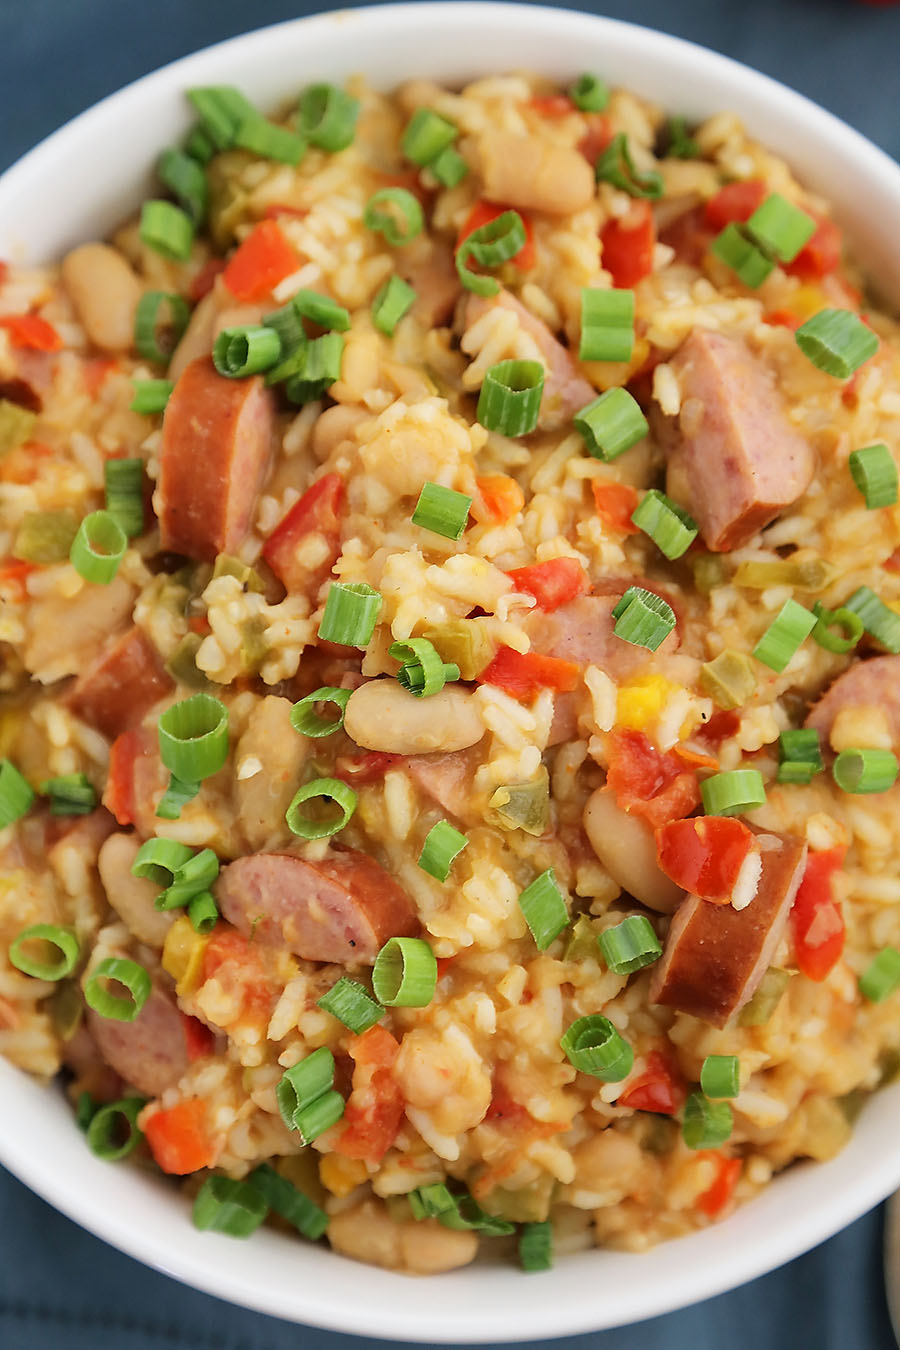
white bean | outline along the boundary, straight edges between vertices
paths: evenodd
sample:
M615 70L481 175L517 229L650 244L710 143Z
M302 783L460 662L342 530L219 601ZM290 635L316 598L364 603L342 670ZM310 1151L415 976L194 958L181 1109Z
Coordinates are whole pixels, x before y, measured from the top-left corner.
M653 832L643 819L621 810L609 788L600 788L592 794L585 809L583 823L589 841L597 856L617 883L643 905L662 913L672 913L685 894L658 867Z
M104 243L87 243L76 248L67 255L62 264L62 279L79 319L92 342L103 350L116 352L127 350L133 346L135 310L141 297L141 285L125 258L115 249Z
M345 710L344 731L364 749L407 755L460 750L473 745L482 739L485 729L470 692L450 686L429 697L420 698L408 692L394 679L379 679L368 682L353 692Z
M152 881L132 875L131 868L140 847L140 840L134 835L115 833L106 840L99 852L98 868L110 905L140 941L155 949L161 949L175 916L171 913L156 911L154 903L161 888Z
M350 405L337 404L322 413L315 422L312 434L312 446L314 454L320 462L324 462L341 442L352 438L354 430L359 423L370 418L371 414L366 409Z
M433 1274L457 1268L471 1262L477 1253L478 1239L474 1232L447 1229L434 1220L398 1222L391 1217L386 1206L377 1200L366 1200L360 1204L332 1217L328 1228L328 1238L333 1249L351 1258L390 1269L420 1274Z
M286 698L267 696L257 703L250 715L246 730L239 740L235 752L235 763L239 774L243 762L257 759L264 767L248 777L238 777L234 784L234 797L239 823L252 850L277 847L291 838L285 819L285 813L300 782L300 773L311 742L293 730L290 720L292 703Z
M480 137L479 144L484 190L483 195L493 201L502 201L511 205L543 211L552 215L568 215L584 209L595 195L594 173L586 160L576 149L552 144L539 137L523 136L501 130L489 130Z

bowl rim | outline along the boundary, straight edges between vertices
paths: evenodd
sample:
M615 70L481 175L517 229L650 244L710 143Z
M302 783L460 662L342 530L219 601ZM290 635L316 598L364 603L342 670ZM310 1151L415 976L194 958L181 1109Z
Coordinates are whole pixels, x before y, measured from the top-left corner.
M548 1338L594 1331L655 1316L717 1294L765 1273L820 1242L879 1202L900 1183L900 1143L861 1173L842 1163L843 1154L830 1163L810 1165L821 1180L814 1210L808 1210L810 1166L795 1167L777 1179L778 1202L768 1208L782 1216L763 1244L741 1243L740 1232L753 1230L746 1213L765 1202L762 1195L725 1222L735 1241L724 1241L716 1228L670 1241L655 1251L674 1255L659 1264L655 1281L644 1280L640 1301L617 1299L614 1276L605 1307L593 1294L603 1274L653 1260L652 1256L595 1251L564 1259L589 1275L584 1289L563 1276L562 1266L542 1280L579 1295L561 1300L546 1282L547 1299L531 1296L538 1286L490 1265L439 1277L455 1306L428 1322L410 1288L433 1288L433 1281L416 1281L368 1267L350 1267L343 1258L327 1255L355 1280L359 1270L378 1281L377 1307L322 1287L271 1289L253 1283L259 1261L232 1261L226 1282L219 1261L235 1245L227 1239L204 1235L210 1246L173 1251L170 1237L131 1223L131 1214L89 1209L85 1179L102 1165L89 1156L73 1175L54 1179L6 1112L0 1115L0 1162L48 1203L124 1252L193 1287L268 1314L333 1330L396 1340L454 1344ZM181 73L200 65L243 64L249 54L301 35L335 35L344 24L360 30L400 31L414 14L419 40L460 19L509 23L513 15L550 42L563 29L567 40L641 42L646 50L677 65L686 80L694 67L701 66L702 84L734 81L741 102L761 108L774 100L779 119L813 126L814 139L832 138L844 155L856 157L862 176L878 182L878 197L900 209L900 169L887 154L834 115L774 79L686 39L624 21L573 10L499 0L421 0L310 15L239 34L168 63L105 97L41 141L0 176L0 218L38 186L48 162L106 125L111 114L186 85ZM878 1111L865 1110L859 1126L900 1106L900 1085L879 1094ZM479 1296L477 1313L469 1313L463 1290L497 1287L494 1310ZM31 1080L0 1062L0 1084L26 1083L19 1097L31 1096ZM284 1239L265 1234L262 1251L277 1253ZM169 1205L179 1224L190 1224L187 1215Z

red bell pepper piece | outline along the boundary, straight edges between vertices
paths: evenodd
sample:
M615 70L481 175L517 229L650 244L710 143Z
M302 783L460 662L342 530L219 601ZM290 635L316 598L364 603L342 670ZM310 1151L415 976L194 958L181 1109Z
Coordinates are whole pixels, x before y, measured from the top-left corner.
M517 514L524 507L524 493L517 481L508 475L488 475L476 478L476 483L484 510L490 520L496 523L504 523ZM482 518L476 502L476 519Z
M705 205L704 215L705 223L712 229L721 230L731 222L746 222L769 195L767 186L762 180L753 179L729 183L719 190Z
M298 268L298 257L274 221L262 220L242 242L225 266L223 278L228 290L240 300L249 301L261 299L268 295L276 285Z
M102 802L121 826L134 824L135 814L134 787L134 761L143 749L143 742L138 732L133 730L120 734L111 744L107 782Z
M686 1097L686 1089L680 1074L663 1053L653 1050L647 1057L645 1071L635 1079L618 1098L617 1105L659 1114L674 1115L680 1110Z
M521 250L509 260L520 270L527 271L536 265L536 256L533 229L529 215L520 208L479 200L475 204L460 231L455 246L457 251L468 236L482 226L491 222L508 210L515 210L522 220L525 231L526 241Z
M565 556L512 570L507 573L517 590L532 595L536 600L538 608L545 612L551 612L590 590L590 581L583 567L577 560Z
M157 1112L148 1119L144 1127L144 1134L157 1165L165 1172L174 1175L187 1175L214 1164L218 1151L210 1136L206 1107L200 1099L192 1098Z
M317 585L330 573L341 549L341 525L340 514L344 499L344 482L338 473L328 473L315 482L291 508L266 541L262 551L262 556L290 593L296 593ZM325 555L312 571L298 559L298 548L307 537L314 533L323 536L327 546Z
M39 316L31 314L7 316L0 318L0 327L6 329L14 346L42 352L56 352L64 346L61 336L51 324Z
M523 702L531 701L541 690L547 688L560 692L569 692L574 689L578 679L580 667L574 663L532 652L522 654L509 647L501 647L492 661L478 678L478 683L488 683L503 690L513 698Z
M748 855L755 847L753 834L742 821L728 817L703 817L671 821L656 830L657 857L660 867L676 884L688 892L714 902L727 903L732 895Z
M731 1199L742 1169L742 1160L738 1158L728 1158L717 1153L706 1155L715 1159L717 1170L716 1175L711 1185L697 1200L697 1207L710 1218L715 1218L722 1212Z
M602 247L601 266L611 274L614 287L628 289L651 273L656 239L652 209L648 201L640 200L634 202L627 215L621 219L613 218L603 227L600 235Z
M644 733L627 728L616 728L607 737L609 764L607 782L622 810L641 816L653 827L688 816L701 801L696 774L685 769L683 762L672 751L661 752L654 747Z
M802 972L814 981L823 981L840 959L844 947L846 931L839 903L834 899L832 883L835 872L842 867L847 847L842 845L810 854L790 915L796 962Z
M575 111L575 105L567 95L554 94L532 96L528 101L528 105L540 116L551 119L560 118L569 115Z
M334 1145L335 1151L346 1157L377 1163L381 1161L395 1139L404 1115L404 1101L392 1071L400 1047L396 1039L382 1026L375 1025L362 1034L350 1038L348 1052L355 1062L352 1090L342 1119L345 1127Z
M638 495L636 489L628 484L609 483L593 480L592 490L598 515L610 529L623 534L639 533L639 528L633 524L631 517L638 504Z
M836 270L840 264L842 252L842 231L833 221L824 217L815 216L818 225L814 233L792 262L784 265L784 270L791 275L808 280L817 280ZM808 212L811 216L816 213Z

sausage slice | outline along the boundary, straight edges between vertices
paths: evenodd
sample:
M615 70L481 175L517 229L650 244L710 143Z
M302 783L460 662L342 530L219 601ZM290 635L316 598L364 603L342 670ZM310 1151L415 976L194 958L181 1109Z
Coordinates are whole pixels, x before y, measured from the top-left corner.
M616 586L611 594L582 596L548 614L535 609L526 617L525 627L531 639L533 650L582 665L596 665L617 681L627 678L651 659L659 660L660 654L672 653L680 643L676 629L667 637L655 654L615 636L612 610L630 584L642 584L640 579L622 579L620 587Z
M814 706L807 717L805 726L818 730L827 742L836 717L844 708L877 707L886 717L895 746L900 745L900 655L887 655L855 663L835 680L823 696Z
M153 705L170 694L174 688L174 683L165 671L160 656L140 628L135 626L103 650L88 669L78 678L67 699L69 708L79 717L100 731L110 739L138 724Z
M236 860L221 871L214 891L222 914L242 933L262 941L284 942L291 951L305 960L351 964L372 964L385 941L392 936L413 936L420 929L412 901L395 881L374 859L360 851L346 850L313 862L285 853L258 853Z
M164 415L156 505L160 521L161 549L212 562L219 552L235 552L249 529L270 461L274 419L274 399L259 377L234 380L219 375L208 356L192 361L178 378Z
M695 329L668 363L681 380L682 399L678 438L669 455L667 491L674 499L685 504L698 523L706 545L715 552L738 548L806 492L814 471L813 451L788 421L772 376L742 341L705 329Z
M131 1022L123 1022L102 1017L91 1009L87 1013L87 1027L104 1060L128 1083L147 1096L155 1097L177 1082L187 1069L189 1060L185 1030L185 1019L171 995L155 984L150 996L137 1018Z
M662 958L656 966L650 990L651 1001L672 1007L721 1028L752 997L770 963L781 937L803 873L806 856L806 843L786 836L764 833L757 835L763 861L757 893L746 908L737 911L732 905L716 905L689 895L678 908L671 923Z

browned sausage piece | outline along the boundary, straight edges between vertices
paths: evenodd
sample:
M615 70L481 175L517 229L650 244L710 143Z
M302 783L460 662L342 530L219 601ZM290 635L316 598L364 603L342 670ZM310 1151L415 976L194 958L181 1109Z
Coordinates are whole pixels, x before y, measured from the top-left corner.
M772 376L743 342L705 329L695 329L668 363L681 380L682 396L678 438L669 454L667 492L696 518L706 545L715 552L737 549L803 494L812 479L814 464L811 448L789 423Z
M680 905L671 922L662 957L655 968L649 998L721 1028L752 997L773 957L802 877L806 856L806 844L789 837L765 833L757 835L763 861L757 893L746 907L737 911L731 904L717 905L690 895Z
M185 1020L171 995L155 985L150 996L137 1018L129 1023L106 1018L89 1009L87 1015L87 1027L104 1060L128 1083L150 1097L158 1096L185 1073L189 1062L185 1032Z
M93 663L77 680L67 698L68 707L79 717L111 739L139 723L150 708L174 689L174 684L165 671L158 653L140 628L134 627L104 649Z
M471 784L477 761L469 749L451 752L426 755L409 756L402 761L402 768L419 788L445 811L462 818L471 813Z
M421 235L414 242L396 251L397 273L414 288L416 295L412 308L413 315L428 329L448 324L463 289L451 255L447 248Z
M582 665L596 665L616 681L628 678L634 671L663 654L669 654L677 649L679 642L676 629L669 635L656 653L626 642L615 635L612 611L629 584L640 584L640 579L633 581L623 580L619 594L610 594L582 596L550 613L534 610L526 617L525 626L535 651Z
M233 380L219 375L208 356L192 361L178 378L164 415L157 499L162 549L213 562L219 552L235 552L249 529L270 461L274 414L273 396L259 377Z
M376 861L360 851L335 852L314 863L285 853L258 853L241 858L222 869L214 890L222 915L248 937L252 932L258 941L284 942L293 953L306 960L350 964L372 964L382 945L391 936L414 936L420 927L411 901L404 891Z
M836 679L811 710L806 720L805 726L818 730L822 735L823 741L827 742L836 717L844 708L876 707L886 716L895 746L900 745L900 655L887 655L855 663Z

